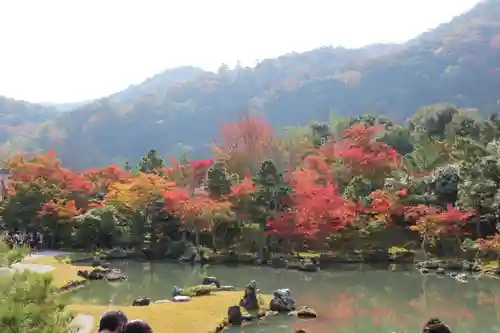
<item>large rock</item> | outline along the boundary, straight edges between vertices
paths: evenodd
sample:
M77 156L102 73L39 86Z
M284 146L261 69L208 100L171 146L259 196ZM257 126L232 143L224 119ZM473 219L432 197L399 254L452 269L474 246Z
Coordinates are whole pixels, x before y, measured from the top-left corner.
M241 300L239 305L246 309L248 311L258 310L260 308L257 296L257 287L256 283L253 279L247 286L245 289L244 295L242 299Z
M140 297L142 298L135 299L132 304L132 306L149 306L151 303L151 299L147 297Z
M218 288L222 287L219 281L216 277L205 277L204 279L203 277L202 285L214 285Z
M108 249L105 253L105 256L106 258L111 260L120 259L124 259L129 257L129 252L126 251L126 250L119 248L114 248L109 250Z
M274 296L269 305L269 309L276 312L283 313L293 311L295 310L295 300L291 296L291 291L288 289L279 289L274 292L273 296Z
M287 267L287 261L283 258L280 256L276 256L271 259L271 266L275 268L283 268Z
M104 280L104 279L112 281L125 280L127 279L120 271L116 269L100 268L96 268L90 271L84 270L78 270L77 275L84 278L88 280Z
M295 311L290 312L289 315L295 316L299 318L306 319L310 319L318 317L316 311L311 308L305 306Z

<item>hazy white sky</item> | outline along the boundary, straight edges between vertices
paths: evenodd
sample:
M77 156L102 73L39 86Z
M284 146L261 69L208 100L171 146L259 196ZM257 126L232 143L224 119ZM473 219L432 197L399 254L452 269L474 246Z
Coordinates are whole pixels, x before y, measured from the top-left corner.
M292 51L302 51L326 45L342 45L348 47L356 47L375 42L397 42L406 40L471 8L478 0L257 0L13 0L0 0L0 95L36 102L71 102L105 96L142 80L164 69L181 65L195 65L214 70L224 61L232 68L238 59L245 65L253 65L256 59L273 57Z

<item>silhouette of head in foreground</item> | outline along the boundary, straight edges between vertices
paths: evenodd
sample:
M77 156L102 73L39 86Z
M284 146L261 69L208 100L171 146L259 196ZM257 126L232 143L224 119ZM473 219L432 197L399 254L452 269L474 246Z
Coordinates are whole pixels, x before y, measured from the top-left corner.
M123 333L152 333L152 330L149 324L142 320L133 320L128 322L125 326L123 330Z
M99 324L99 332L121 333L125 324L126 324L128 320L124 313L120 311L109 311L104 313L100 319Z
M422 333L451 333L451 331L449 327L443 323L440 319L436 318L430 318L424 326L422 330Z

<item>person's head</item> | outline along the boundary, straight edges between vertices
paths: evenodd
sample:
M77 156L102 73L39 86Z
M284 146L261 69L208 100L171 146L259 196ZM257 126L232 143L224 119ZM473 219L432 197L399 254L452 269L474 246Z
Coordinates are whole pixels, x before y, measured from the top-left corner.
M451 331L449 327L443 323L440 319L436 318L432 318L427 321L422 330L422 333L451 333Z
M108 331L112 333L121 333L125 324L126 324L128 320L124 313L120 311L108 311L101 316L99 323L99 332L104 331Z
M132 320L127 323L123 329L123 333L153 333L151 328L149 324L142 320Z

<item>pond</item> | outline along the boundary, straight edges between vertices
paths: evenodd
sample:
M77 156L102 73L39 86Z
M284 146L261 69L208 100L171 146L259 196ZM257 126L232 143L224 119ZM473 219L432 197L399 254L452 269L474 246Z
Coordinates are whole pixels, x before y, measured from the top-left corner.
M244 266L235 267L213 266L205 268L186 266L169 263L116 262L111 267L120 268L128 277L127 281L119 283L108 283L104 281L97 281L71 293L71 297L78 302L101 304L130 305L136 297L147 296L154 300L170 298L173 286L184 287L199 284L205 274L218 277L222 284L233 285L243 288L251 279L256 280L262 292L269 293L278 288L290 288L299 304L307 305L317 310L319 317L315 320L307 321L282 317L274 317L255 325L250 325L235 331L248 333L265 332L292 332L302 327L306 332L323 333L341 332L376 333L389 333L394 331L419 332L424 322L430 317L439 317L451 327L453 332L500 332L500 281L485 279L478 280L472 279L467 283L462 284L447 276L421 275L412 269L395 268L391 270L360 269L356 267L311 273Z

